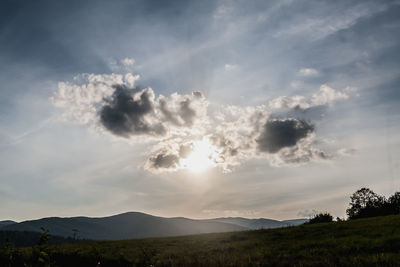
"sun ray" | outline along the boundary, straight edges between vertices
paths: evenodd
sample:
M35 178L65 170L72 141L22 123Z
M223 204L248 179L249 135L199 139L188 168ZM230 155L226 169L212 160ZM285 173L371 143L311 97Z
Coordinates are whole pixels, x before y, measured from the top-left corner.
M207 139L202 139L204 140L194 141L192 151L185 159L182 159L182 166L187 169L193 172L199 173L204 171L214 166L214 162L212 160L215 148L213 146Z

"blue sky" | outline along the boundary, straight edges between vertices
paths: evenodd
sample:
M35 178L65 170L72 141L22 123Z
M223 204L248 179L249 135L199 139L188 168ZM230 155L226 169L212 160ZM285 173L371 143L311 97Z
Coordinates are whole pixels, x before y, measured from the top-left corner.
M286 219L305 216L313 211L327 211L342 218L351 193L365 185L385 196L399 190L400 146L399 128L400 76L399 1L68 1L62 2L5 0L0 5L0 218L19 220L49 216L102 216L127 211L141 211L163 216L183 216L197 218L224 216L238 216ZM121 111L115 92L116 84L139 89L127 89L123 95L132 101L147 91L152 109L142 117L132 111L126 114L132 123L123 128L107 119ZM190 161L201 162L203 153L210 157L207 168L201 172L193 172ZM165 113L160 104L164 101L171 112ZM179 153L187 146L192 157ZM178 109L188 100L188 110ZM137 121L145 123L146 129L138 127ZM200 98L191 92L201 92Z

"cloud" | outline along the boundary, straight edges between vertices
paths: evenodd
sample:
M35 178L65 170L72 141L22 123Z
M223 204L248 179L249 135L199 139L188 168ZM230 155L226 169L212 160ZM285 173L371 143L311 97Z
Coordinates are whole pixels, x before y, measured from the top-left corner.
M349 97L346 93L338 91L324 84L325 85L321 85L319 93L313 95L311 99L311 105L313 106L328 105L332 105L335 101L348 99Z
M290 97L285 96L281 96L274 99L269 102L269 107L272 109L280 109L284 108L295 109L295 108L306 109L311 107L311 104L307 102L306 98L303 96L298 95Z
M295 146L301 138L308 137L306 136L314 131L314 127L313 125L301 120L291 119L287 119L283 120L279 119L275 119L267 121L261 134L257 139L258 149L263 152L274 153L278 152L281 148Z
M272 109L303 109L303 110L318 106L332 106L336 101L348 99L349 97L348 92L352 92L356 90L349 90L347 86L342 92L334 89L325 84L322 84L318 92L314 94L308 99L304 96L298 95L289 97L285 96L281 96L270 101L268 106Z
M118 72L131 72L135 63L135 59L126 57L127 58L125 58L118 60L114 58L110 58L108 61L109 66L113 71Z
M299 70L299 74L302 76L310 77L311 76L316 76L320 73L315 69L311 68L302 68Z
M311 133L306 137L301 139L293 146L285 147L281 149L276 153L269 155L269 161L272 166L300 165L313 161L325 161L334 159L334 157L327 153L316 147L315 134Z
M86 74L75 77L75 83L58 83L59 90L51 99L54 105L64 109L64 118L71 118L75 121L105 130L112 135L127 138L135 136L150 137L166 137L176 135L186 135L188 131L201 133L208 103L200 92L194 92L188 95L183 95L175 93L168 97L160 95L156 98L154 91L150 88L140 89L134 86L139 76L128 73L124 75L104 75Z
M201 102L204 98L201 92L193 92L191 97L183 96L176 93L173 94L169 97L160 96L158 100L159 108L165 121L167 121L177 126L192 126L198 114L204 116L205 111L201 105L205 103L201 103L200 106L198 105L199 101Z
M105 74L101 75L95 74L80 74L82 75L74 76L73 83L65 82L58 82L58 90L53 97L50 98L51 102L56 106L63 109L64 118L73 120L85 124L93 124L97 119L97 104L110 97L114 93L115 89L113 86L119 84L126 84L132 86L134 85L135 81L139 79L139 75L125 74L127 75L113 74Z
M139 88L134 85L140 76L129 73L123 75L116 74L106 75L85 74L75 77L73 83L61 82L56 93L51 99L54 105L64 110L63 117L88 125L101 132L133 142L143 141L149 143L148 157L144 165L145 169L154 172L174 171L190 168L196 165L219 166L223 172L229 172L246 160L254 158L264 158L273 166L301 164L315 160L327 160L332 158L329 154L317 148L315 124L292 116L275 117L264 105L250 107L227 105L214 105L209 109L209 102L202 93L197 91L186 95L175 93L168 96L158 95L150 88ZM269 102L269 108L299 108L307 111L312 107L331 105L334 101L349 98L346 93L337 91L323 84L319 91L308 99L303 96L281 97Z
M214 123L213 131L209 138L213 145L218 148L218 163L222 168L224 172L229 172L243 161L256 157L256 138L260 133L261 128L270 115L265 109L265 106L248 107L230 106L221 106L213 117L217 119Z
M159 152L159 153L155 155L150 157L147 162L146 168L149 169L153 169L157 170L161 169L168 170L175 170L179 165L180 159L179 155L169 154L161 152Z
M154 121L153 114L155 110L154 92L149 88L141 90L127 88L126 86L120 85L114 85L115 90L110 100L105 100L107 103L100 109L100 121L104 127L112 133L120 136L127 137L131 135L141 134L156 135L164 135L166 131L165 125L158 121Z
M342 156L352 156L356 154L357 152L357 150L353 148L342 148L338 150L338 154Z
M128 67L132 66L135 62L136 61L132 58L125 58L121 60L121 64L126 67Z
M278 31L274 36L278 38L284 38L296 36L303 36L312 41L322 39L339 31L350 28L363 18L372 16L388 9L390 5L386 3L384 4L378 3L364 2L343 10L343 12L329 12L329 14L321 13L323 14L310 14L304 18L304 16L294 17L293 20L288 20L289 24L284 28Z
M226 71L231 71L237 69L239 66L236 64L226 64L225 63L224 68Z

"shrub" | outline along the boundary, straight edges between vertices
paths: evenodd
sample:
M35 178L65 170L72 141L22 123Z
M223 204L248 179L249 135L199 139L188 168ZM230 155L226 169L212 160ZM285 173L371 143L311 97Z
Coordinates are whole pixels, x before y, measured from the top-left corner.
M314 216L314 217L310 219L308 223L310 224L323 223L331 222L333 221L333 217L328 213L327 212L325 213L320 213Z

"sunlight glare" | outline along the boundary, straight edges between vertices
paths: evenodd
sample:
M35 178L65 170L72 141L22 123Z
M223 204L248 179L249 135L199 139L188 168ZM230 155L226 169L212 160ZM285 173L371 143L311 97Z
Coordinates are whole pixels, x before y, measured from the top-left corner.
M204 140L199 141L195 141L193 144L193 149L191 153L187 158L183 160L183 163L184 167L193 172L201 172L213 166L212 155L214 151L213 147L208 140L202 139Z

